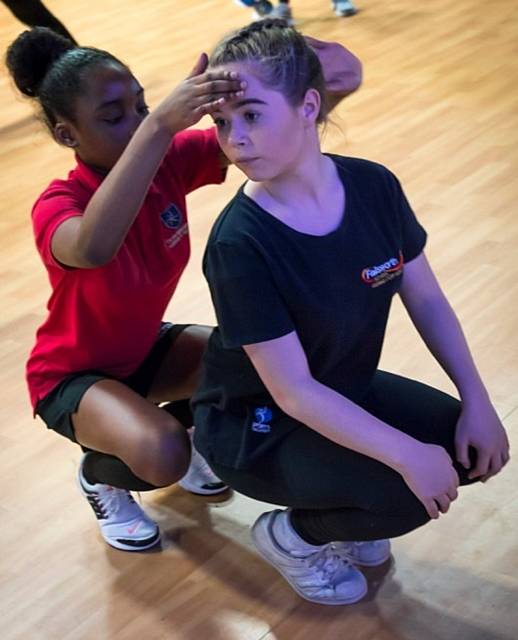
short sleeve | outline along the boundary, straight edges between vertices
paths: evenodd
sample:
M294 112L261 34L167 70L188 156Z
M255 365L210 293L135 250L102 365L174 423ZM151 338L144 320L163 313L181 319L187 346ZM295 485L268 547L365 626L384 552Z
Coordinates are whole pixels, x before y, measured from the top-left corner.
M401 245L404 261L409 262L418 256L423 250L426 244L427 234L425 230L418 221L414 212L409 203L397 178L393 176L395 182L397 214L399 219L401 236Z
M255 247L245 243L231 243L217 241L209 243L205 253L203 265L205 276L208 282L224 348L233 348L275 339L292 332L295 328L287 308L267 266L265 259Z
M36 245L44 264L61 268L65 268L54 257L51 250L51 243L54 232L60 224L69 218L83 215L83 211L80 207L76 199L70 194L61 189L54 192L44 193L35 204L32 211L32 222Z
M218 143L215 128L210 129L189 129L178 133L174 136L169 150L166 157L166 161L171 171L175 173L180 173L186 194L202 186L209 184L218 184L224 181L227 171L221 167L221 150Z

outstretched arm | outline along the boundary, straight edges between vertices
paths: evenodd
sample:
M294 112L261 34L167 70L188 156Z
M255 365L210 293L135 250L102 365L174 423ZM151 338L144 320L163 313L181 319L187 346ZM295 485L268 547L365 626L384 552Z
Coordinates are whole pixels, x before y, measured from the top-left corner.
M477 370L459 322L440 287L423 252L420 256L405 265L402 285L399 293L413 323L431 352L456 386L462 401L462 412L457 426L456 439L457 460L469 469L468 447L472 445L477 451L477 465L469 474L471 478L480 477L484 480L498 473L509 459L509 444L503 427L490 401L488 394Z

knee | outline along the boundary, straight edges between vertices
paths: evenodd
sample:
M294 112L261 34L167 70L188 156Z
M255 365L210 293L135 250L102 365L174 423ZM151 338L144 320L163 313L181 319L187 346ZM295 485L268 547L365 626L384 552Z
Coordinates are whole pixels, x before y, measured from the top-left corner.
M184 476L190 463L191 453L191 445L187 431L182 427L175 424L168 424L142 437L138 449L138 454L132 466L135 474L142 479L157 487L164 487L175 483Z

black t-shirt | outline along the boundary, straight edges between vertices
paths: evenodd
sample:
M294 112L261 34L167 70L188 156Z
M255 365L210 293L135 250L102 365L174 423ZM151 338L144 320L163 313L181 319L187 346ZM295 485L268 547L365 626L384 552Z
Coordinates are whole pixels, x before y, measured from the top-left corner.
M338 228L322 237L296 231L265 211L240 189L218 218L210 235L203 262L218 322L207 348L203 378L193 400L196 446L209 460L237 468L246 468L292 429L305 427L285 414L276 406L241 346L278 338L295 330L304 349L313 378L358 403L367 390L378 364L392 298L400 285L404 263L418 256L425 245L426 233L417 221L395 176L383 166L368 161L331 155L344 186L346 197L345 211Z

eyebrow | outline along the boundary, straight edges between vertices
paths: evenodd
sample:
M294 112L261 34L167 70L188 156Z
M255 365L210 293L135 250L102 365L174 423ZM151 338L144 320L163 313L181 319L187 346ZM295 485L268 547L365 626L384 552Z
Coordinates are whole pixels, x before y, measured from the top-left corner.
M104 108L112 106L116 106L120 104L122 99L118 98L116 99L107 101L102 103L96 107L96 111L102 110ZM142 95L143 95L144 91L143 87L140 87L135 93L136 98Z
M262 100L255 98L250 98L242 100L235 102L230 102L229 105L232 109L236 109L250 104L255 104L268 105L268 103ZM212 113L221 113L218 109Z
M250 104L258 104L267 105L267 102L264 101L256 98L250 98L242 100L241 100L237 102L233 103L233 106L237 108Z

